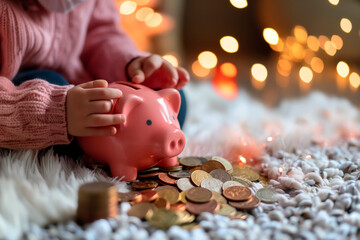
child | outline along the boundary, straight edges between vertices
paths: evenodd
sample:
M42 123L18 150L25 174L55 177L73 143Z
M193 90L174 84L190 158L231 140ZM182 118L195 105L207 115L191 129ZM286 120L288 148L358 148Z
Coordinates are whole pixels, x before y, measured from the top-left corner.
M120 114L107 114L111 108L111 99L121 97L122 93L117 89L108 88L108 82L120 81L130 81L143 84L155 89L170 87L180 89L190 80L186 70L182 68L175 68L168 62L158 55L139 52L130 40L119 27L118 15L113 0L0 0L0 147L12 149L38 149L60 144L69 144L74 136L103 136L117 134L114 125L124 122L124 116Z

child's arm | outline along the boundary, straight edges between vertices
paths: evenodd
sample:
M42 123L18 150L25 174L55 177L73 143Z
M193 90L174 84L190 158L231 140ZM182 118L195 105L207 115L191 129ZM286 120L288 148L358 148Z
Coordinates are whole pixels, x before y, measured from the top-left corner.
M25 82L16 88L9 79L0 76L0 147L14 149L38 149L57 144L68 144L71 140L68 135L67 131L65 102L67 91L73 86L61 86L53 85L41 80L37 79Z

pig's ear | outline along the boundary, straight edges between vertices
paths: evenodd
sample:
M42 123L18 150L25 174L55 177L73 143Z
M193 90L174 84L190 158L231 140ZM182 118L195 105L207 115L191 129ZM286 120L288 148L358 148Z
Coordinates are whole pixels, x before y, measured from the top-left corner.
M176 113L179 113L181 102L181 100L180 95L178 91L174 89L168 88L169 89L164 89L159 91L159 95L163 98L168 101L172 108Z
M143 102L143 98L133 94L127 94L129 95L125 95L119 99L121 101L118 101L115 107L115 111L113 112L123 114L127 117L132 110L141 103Z

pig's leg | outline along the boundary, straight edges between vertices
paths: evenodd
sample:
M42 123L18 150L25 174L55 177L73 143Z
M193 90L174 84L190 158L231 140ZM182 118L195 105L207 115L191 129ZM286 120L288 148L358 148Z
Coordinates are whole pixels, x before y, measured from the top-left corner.
M111 172L113 177L118 177L120 180L124 175L123 181L132 181L136 180L137 176L137 170L135 167L120 165L122 164L115 164L111 166L110 165Z
M165 158L160 161L157 165L157 166L162 167L170 167L179 165L178 162L177 157L174 157L170 158Z

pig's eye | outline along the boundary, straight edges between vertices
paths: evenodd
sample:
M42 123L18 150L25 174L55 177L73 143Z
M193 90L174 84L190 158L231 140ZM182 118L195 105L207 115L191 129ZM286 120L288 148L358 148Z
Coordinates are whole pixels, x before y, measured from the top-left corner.
M147 120L146 123L148 126L152 125L152 121L151 120Z

